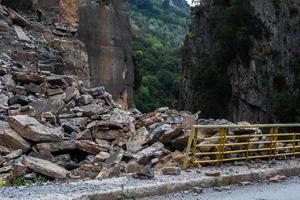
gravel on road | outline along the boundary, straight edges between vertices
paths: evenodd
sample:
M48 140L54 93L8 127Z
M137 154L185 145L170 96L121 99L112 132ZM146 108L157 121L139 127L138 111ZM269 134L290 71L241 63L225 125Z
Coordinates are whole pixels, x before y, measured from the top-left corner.
M294 177L282 182L276 183L264 182L246 186L233 186L230 188L227 187L220 191L213 189L206 189L200 194L195 193L188 191L156 197L144 198L140 200L300 200L300 177Z
M263 162L249 163L239 166L238 165L234 166L232 164L228 165L204 167L188 171L182 171L181 175L175 176L156 174L154 179L148 180L143 180L131 178L130 176L103 180L82 181L66 183L45 183L42 185L36 185L16 187L0 187L0 200L41 200L39 199L48 200L66 200L77 199L83 196L92 195L98 193L102 193L129 188L137 188L142 186L147 188L167 183L171 185L184 182L190 183L194 180L203 180L208 178L207 172L219 171L221 176L227 176L248 174L253 172L257 172L261 173L268 170L280 168L281 169L286 169L299 166L300 164L300 160L293 160L270 162ZM300 192L300 184L298 190Z

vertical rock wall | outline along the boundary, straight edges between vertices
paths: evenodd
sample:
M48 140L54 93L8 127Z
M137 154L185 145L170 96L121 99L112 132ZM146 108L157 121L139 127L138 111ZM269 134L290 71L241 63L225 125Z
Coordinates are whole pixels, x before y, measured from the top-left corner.
M132 97L132 93L134 74L133 65L131 55L132 50L131 48L132 38L128 15L128 4L127 0L111 0L109 4L101 6L95 3L87 3L82 5L80 9L80 17L79 36L80 40L84 42L87 48L89 59L91 81L93 86L103 85L113 96L113 98L125 108L132 106L133 102Z
M213 43L212 25L209 19L210 14L217 9L223 9L228 5L228 1L211 1L196 12L191 26L189 35L186 40L184 49L183 68L184 78L182 83L181 108L193 111L202 110L206 117L224 117L236 121L246 120L252 122L273 122L282 121L297 122L297 102L300 96L300 77L299 72L300 66L300 2L297 0L248 0L252 8L249 7L252 13L264 26L268 35L259 39L251 37L251 47L246 56L250 58L248 59L237 55L228 65L224 66L224 71L220 73L215 73L207 74L207 67L211 67L214 62L215 47ZM217 84L222 79L222 86ZM224 90L226 87L229 91Z

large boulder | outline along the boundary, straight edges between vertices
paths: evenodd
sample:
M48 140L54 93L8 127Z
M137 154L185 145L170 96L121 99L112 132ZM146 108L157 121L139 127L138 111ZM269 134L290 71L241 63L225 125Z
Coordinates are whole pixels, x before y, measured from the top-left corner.
M63 179L67 179L67 175L69 174L69 171L62 167L54 163L44 160L41 159L28 156L23 158L22 163L23 164L27 167L36 172L52 178Z
M62 141L64 135L62 131L60 129L56 128L50 128L45 126L39 122L35 119L26 115L15 115L17 116L13 116L9 117L9 123L11 127L15 130L23 137L29 140L31 140L37 142L57 142Z
M26 140L20 136L17 132L12 129L8 129L3 132L0 131L0 145L1 145L9 149L14 150L22 149L23 152L27 152L30 148L31 144Z

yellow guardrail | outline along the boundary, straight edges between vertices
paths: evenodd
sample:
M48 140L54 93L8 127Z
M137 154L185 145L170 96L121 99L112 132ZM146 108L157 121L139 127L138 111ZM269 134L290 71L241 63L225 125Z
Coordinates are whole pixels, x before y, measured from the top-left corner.
M300 124L262 124L258 125L198 125L192 126L186 151L185 160L183 166L184 169L188 168L191 163L192 167L196 164L222 164L223 162L248 160L253 159L264 159L262 158L274 159L280 157L293 156L300 155ZM240 133L238 134L232 134L234 133Z

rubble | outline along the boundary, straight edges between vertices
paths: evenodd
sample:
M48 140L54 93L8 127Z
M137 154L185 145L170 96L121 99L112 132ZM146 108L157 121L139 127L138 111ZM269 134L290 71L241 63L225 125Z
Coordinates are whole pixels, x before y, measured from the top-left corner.
M180 175L181 173L181 168L179 167L167 167L162 169L162 174L167 175Z
M13 116L9 117L9 123L11 127L12 128L18 132L21 136L29 140L37 142L57 142L62 141L64 133L59 129L57 128L50 128L42 124L35 119L26 115L15 115L17 116Z
M205 175L208 176L220 176L220 171L216 171L215 170L211 171L205 172Z
M276 175L272 177L269 179L270 182L277 183L285 180L287 177L283 175Z
M62 58L58 56L59 52L53 46L69 43L71 41L63 41L46 32L40 33L32 32L32 23L11 9L5 8L8 16L0 12L0 33L14 34L14 40L19 42L27 51L15 51L9 55L1 52L0 59L0 177L7 177L8 182L14 176L26 176L34 171L51 179L102 179L129 173L136 178L148 179L153 178L156 170L169 175L176 175L180 174L191 126L197 124L232 124L226 120L207 120L201 119L189 112L172 110L167 107L159 108L153 112L144 114L135 109L125 110L113 100L110 94L102 87L91 88L86 80L80 80L77 76L61 74ZM55 34L59 36L73 34L68 32L68 28L59 24L55 24ZM246 129L242 130L230 130L230 134L257 134L261 131L257 129ZM200 133L200 137L211 137L218 134L218 130L212 130ZM221 172L212 172L206 176L218 176ZM38 53L36 49L42 49ZM211 148L204 151L212 151ZM41 25L41 29L46 28Z
M49 177L60 179L66 179L68 174L69 174L69 171L59 166L58 165L48 161L32 157L27 156L23 158L22 163L25 166L34 171Z
M0 131L0 145L1 145L9 149L15 150L20 149L22 149L23 152L27 152L30 148L31 146L30 142L29 142L20 136L17 132L12 129L8 129L1 133Z

